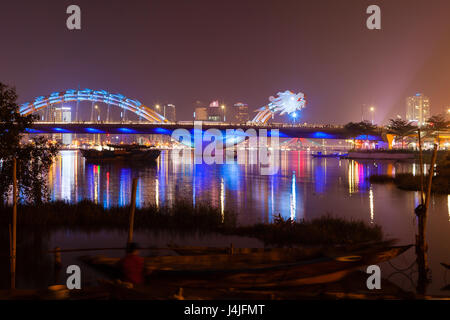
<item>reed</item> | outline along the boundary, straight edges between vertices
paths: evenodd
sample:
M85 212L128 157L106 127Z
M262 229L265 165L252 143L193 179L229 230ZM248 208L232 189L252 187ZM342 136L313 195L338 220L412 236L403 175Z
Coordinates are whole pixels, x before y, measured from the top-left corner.
M222 215L220 209L212 207L206 204L199 204L195 207L189 202L181 200L176 202L171 206L158 206L151 205L144 208L136 208L134 230L145 230L181 232L217 233L227 235L234 235L257 238L269 245L282 246L300 244L347 244L371 241L379 241L383 238L380 226L367 225L360 221L348 221L344 219L326 216L308 221L299 221L283 220L281 216L275 217L274 222L247 226L238 226L235 212L226 212ZM42 204L38 206L22 205L18 206L18 226L42 230L56 230L61 229L72 230L95 231L108 229L127 230L129 219L129 207L115 207L106 209L99 205L89 201L84 201L74 204L59 201ZM11 207L1 207L0 212L0 223L6 226L9 222Z

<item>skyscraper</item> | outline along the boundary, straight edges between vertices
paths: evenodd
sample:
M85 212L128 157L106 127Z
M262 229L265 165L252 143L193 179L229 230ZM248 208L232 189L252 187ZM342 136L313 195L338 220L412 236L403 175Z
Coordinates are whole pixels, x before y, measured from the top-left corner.
M408 97L406 100L406 120L411 121L415 123L419 126L423 126L428 118L430 117L430 99L422 94L418 93L414 96Z
M208 108L206 104L205 104L201 101L197 100L194 104L194 120L199 121L207 121L208 119Z
M171 104L165 104L163 108L164 115L167 120L173 122L177 121L176 120L176 109L175 105Z
M214 101L210 103L208 110L208 121L214 121L218 122L222 120L222 111L220 107L219 106L219 101Z
M232 121L236 123L245 123L249 120L249 116L248 105L244 103L240 102L233 104L232 111L233 115L232 117Z

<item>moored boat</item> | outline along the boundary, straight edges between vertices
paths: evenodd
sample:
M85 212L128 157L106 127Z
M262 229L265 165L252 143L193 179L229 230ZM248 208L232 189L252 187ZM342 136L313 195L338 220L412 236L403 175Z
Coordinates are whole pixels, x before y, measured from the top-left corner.
M95 149L79 149L85 159L90 162L107 161L116 161L120 160L131 161L143 161L154 162L160 155L161 151L152 147L130 144L132 145L118 144L107 144L108 149L97 150Z
M182 256L163 256L149 257L145 259L145 271L147 280L167 281L167 283L175 283L181 287L197 286L204 287L244 288L253 287L282 287L333 282L338 281L350 273L366 265L375 264L389 260L401 254L412 246L398 246L381 248L337 256L325 256L305 259L304 252L292 248L267 252L261 252L245 254L221 254ZM117 263L120 259L98 256L92 257L81 257L82 261L105 272L114 277L118 277Z

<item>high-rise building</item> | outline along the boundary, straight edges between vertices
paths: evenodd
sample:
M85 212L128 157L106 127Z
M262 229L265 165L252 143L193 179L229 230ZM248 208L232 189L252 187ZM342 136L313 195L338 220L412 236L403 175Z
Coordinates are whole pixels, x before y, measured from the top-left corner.
M54 108L53 113L51 116L52 120L50 121L59 122L71 122L71 116L72 112L70 107L66 107L62 106L60 107ZM60 141L65 145L70 145L72 142L72 134L68 133L63 133L65 134L54 134L53 139L54 137L54 140Z
M217 122L222 121L223 117L223 112L221 108L219 106L219 101L215 101L211 102L208 108L208 121L215 121Z
M428 118L430 117L430 99L422 94L418 92L417 94L406 99L406 120L414 122L419 126L423 126Z
M236 123L245 123L250 120L249 119L249 112L248 105L244 103L240 102L233 104L232 111L232 121Z
M194 104L194 120L199 121L207 121L208 119L208 108L206 104L205 104L201 101L197 100Z
M168 121L175 122L176 120L176 109L175 105L171 104L166 104L163 106L163 110L164 116Z

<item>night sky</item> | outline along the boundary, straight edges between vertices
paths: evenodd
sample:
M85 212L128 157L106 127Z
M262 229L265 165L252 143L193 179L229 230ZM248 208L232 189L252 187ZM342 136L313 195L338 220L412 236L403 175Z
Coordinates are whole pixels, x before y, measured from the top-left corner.
M450 0L397 0L393 1L339 0L225 0L162 0L150 1L128 0L0 0L0 81L17 87L20 104L38 96L73 88L102 89L136 99L149 106L156 103L175 103L179 120L191 120L194 100L209 102L218 99L229 105L242 100L254 109L266 104L268 97L286 89L307 94L308 106L301 114L305 121L319 123L342 123L361 120L361 104L377 105L376 122L384 122L398 114L405 116L405 97L420 91L431 98L432 113L443 112L450 102ZM72 4L80 5L82 12L82 31L69 31L66 27L66 7ZM373 3L382 8L382 31L371 31L366 28L366 8Z

